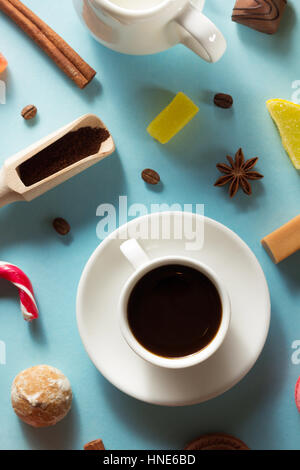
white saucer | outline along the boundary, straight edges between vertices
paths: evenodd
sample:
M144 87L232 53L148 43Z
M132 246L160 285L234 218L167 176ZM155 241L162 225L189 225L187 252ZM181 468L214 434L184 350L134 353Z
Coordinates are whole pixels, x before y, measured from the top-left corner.
M264 274L255 256L248 246L233 232L220 223L204 217L204 247L199 251L185 251L186 240L176 240L171 235L171 240L140 240L141 245L151 258L167 255L187 255L206 263L222 278L230 295L232 307L232 317L228 333L222 346L213 356L204 363L184 370L174 370L162 369L149 364L135 354L129 347L121 335L117 309L120 292L125 282L134 270L121 253L119 246L124 240L120 239L120 234L125 233L126 225L121 227L102 242L92 255L84 269L78 288L77 303L77 320L81 339L92 361L107 380L124 392L140 400L158 405L181 406L203 402L219 395L232 387L246 375L258 358L264 345L268 332L270 320L270 300L268 288ZM151 214L129 222L129 227L140 227L148 222ZM184 219L192 221L201 216L185 212ZM181 217L182 213L173 212L170 217Z

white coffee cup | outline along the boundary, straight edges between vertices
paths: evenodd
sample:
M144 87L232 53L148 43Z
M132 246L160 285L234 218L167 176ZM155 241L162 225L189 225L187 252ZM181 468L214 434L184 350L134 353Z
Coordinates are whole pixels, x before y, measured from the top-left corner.
M85 24L96 39L106 46L118 52L141 55L160 52L180 43L188 47L205 60L209 62L215 62L221 58L226 49L226 41L218 29L202 12L204 0L193 0L193 4L190 0L162 0L149 8L146 2L146 9L133 9L129 7L125 8L111 0L73 0L76 9Z
M137 241L134 239L129 239L120 246L121 251L133 267L135 271L127 281L121 293L119 304L119 318L121 331L124 338L133 351L143 359L157 366L174 369L180 369L196 365L206 360L216 352L223 342L226 336L229 326L231 313L230 300L226 289L223 283L212 269L204 264L184 256L171 256L161 257L151 261L148 256ZM128 303L132 290L140 279L147 273L156 268L172 264L178 264L196 269L207 276L215 286L219 294L222 307L222 316L219 328L214 338L206 347L191 355L177 358L169 358L159 356L149 351L137 340L132 332L128 321L127 310Z

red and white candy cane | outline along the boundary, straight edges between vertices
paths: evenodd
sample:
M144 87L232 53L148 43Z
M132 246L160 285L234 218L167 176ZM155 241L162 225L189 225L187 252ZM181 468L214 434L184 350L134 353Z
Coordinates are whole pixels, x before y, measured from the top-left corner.
M19 292L21 308L22 313L25 320L30 322L35 319L39 316L37 307L31 282L24 272L16 266L6 262L0 260L0 278L6 279L14 284L18 288Z

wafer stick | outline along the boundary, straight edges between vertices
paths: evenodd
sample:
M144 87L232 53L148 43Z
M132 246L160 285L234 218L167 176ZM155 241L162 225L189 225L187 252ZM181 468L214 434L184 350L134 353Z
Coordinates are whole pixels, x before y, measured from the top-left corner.
M285 259L292 254L300 250L300 215L291 220L287 223L262 239L262 244L272 259L276 264Z

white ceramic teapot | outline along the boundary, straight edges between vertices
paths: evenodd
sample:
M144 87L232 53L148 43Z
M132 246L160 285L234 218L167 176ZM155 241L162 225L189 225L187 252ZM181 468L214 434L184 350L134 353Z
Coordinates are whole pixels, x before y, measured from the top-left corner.
M142 55L156 53L167 49L179 43L184 44L205 60L209 62L215 62L220 59L226 48L226 41L218 29L202 12L205 0L193 0L192 4L190 0L73 0L76 9L85 24L97 40L108 47L122 53Z

